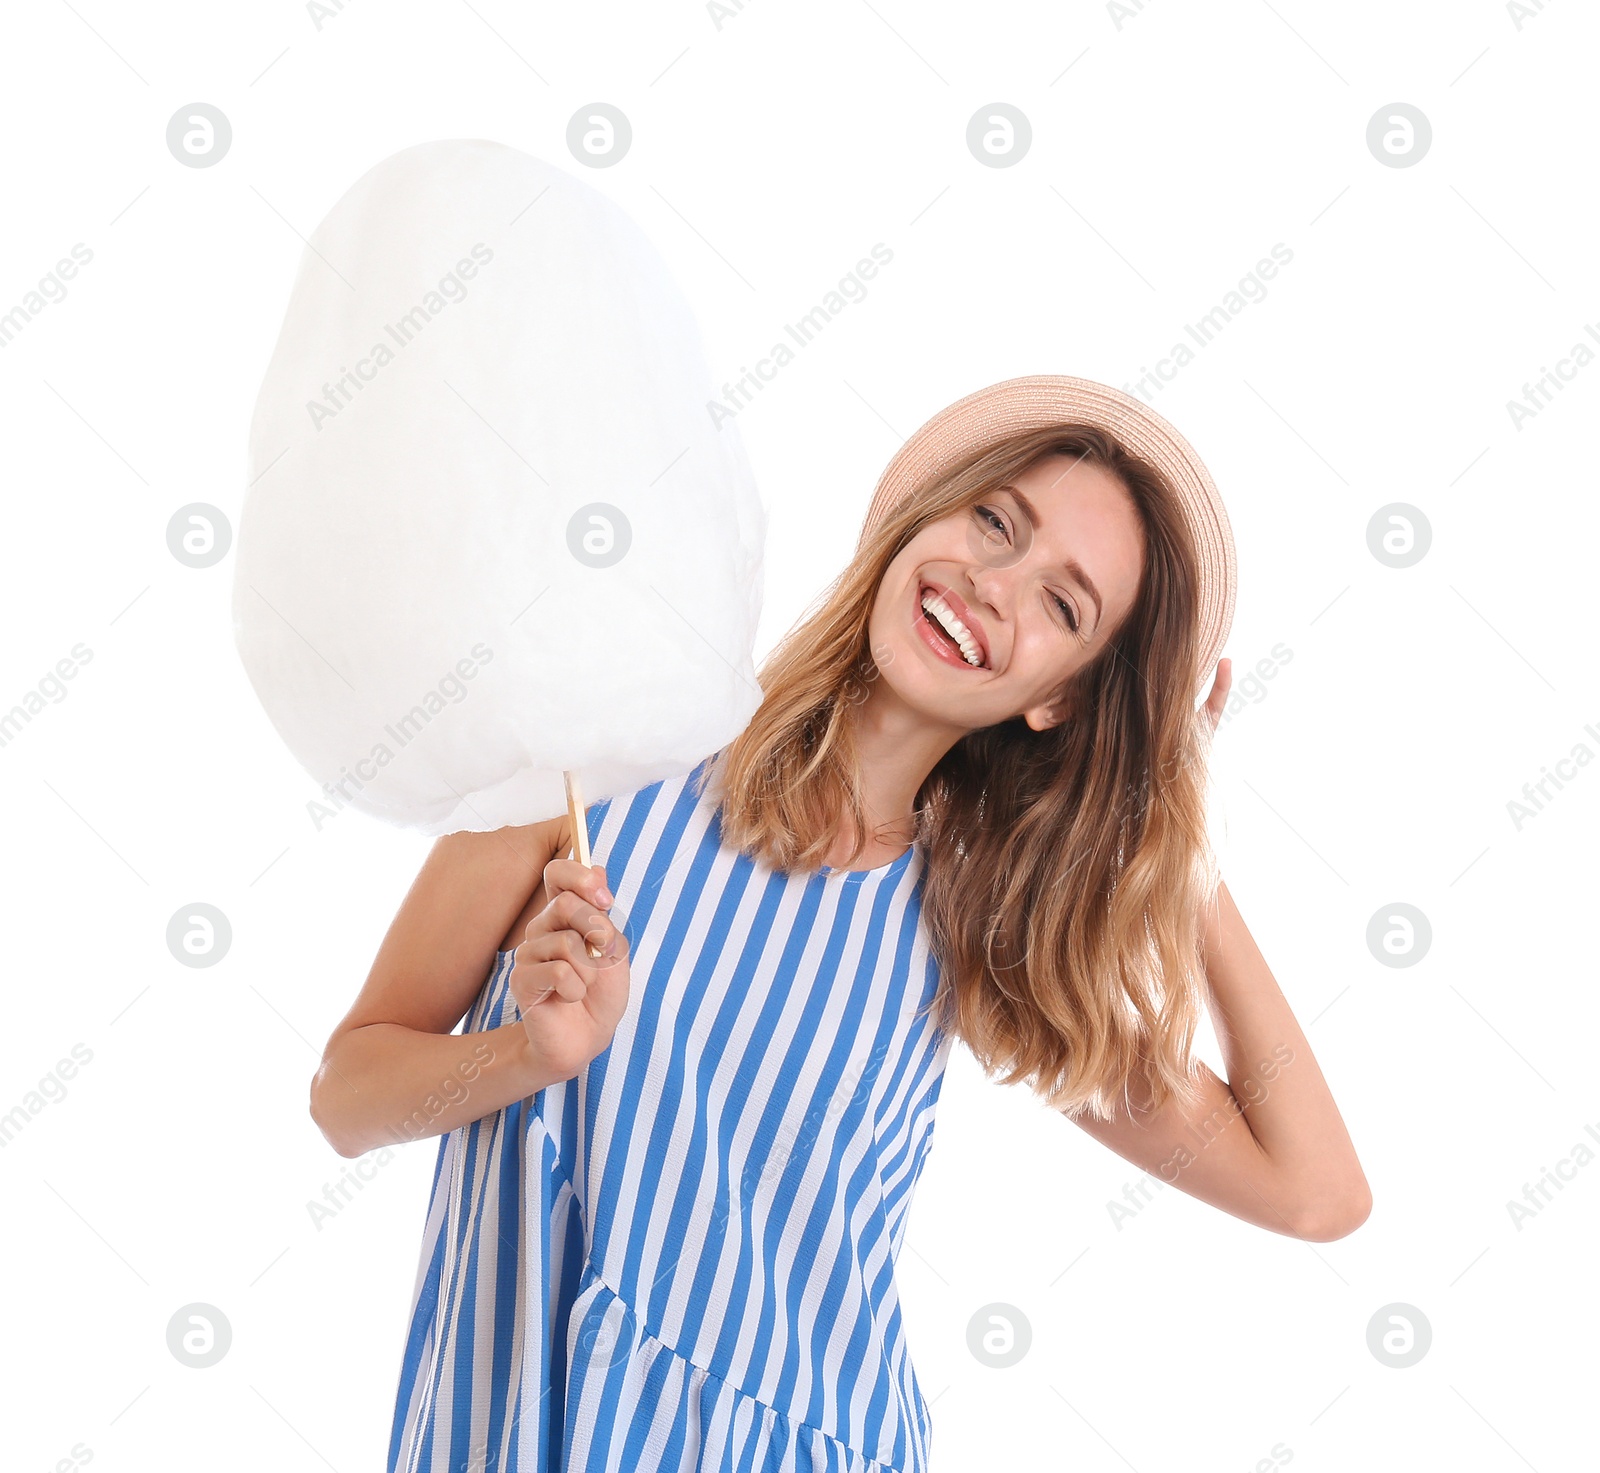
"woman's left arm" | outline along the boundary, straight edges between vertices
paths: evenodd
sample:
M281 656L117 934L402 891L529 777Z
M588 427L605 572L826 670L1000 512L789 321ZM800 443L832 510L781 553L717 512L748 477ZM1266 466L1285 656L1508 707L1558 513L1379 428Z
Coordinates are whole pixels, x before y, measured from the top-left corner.
M1079 1114L1074 1121L1115 1152L1163 1181L1260 1227L1312 1241L1327 1241L1349 1235L1367 1219L1372 1203L1370 1190L1341 1116L1302 1031L1226 887L1220 883L1205 916L1201 952L1211 997L1211 1014L1228 1073L1226 1083L1201 1062L1198 1101L1186 1108L1176 1101L1155 1112L1124 1104L1109 1122ZM1221 668L1207 708L1214 725L1227 695L1228 672Z
M1165 1183L1260 1227L1311 1241L1329 1241L1350 1234L1367 1219L1372 1195L1346 1128L1311 1049L1225 885L1220 883L1204 929L1204 961L1212 999L1212 1019L1228 1072L1226 1083L1202 1062L1196 1066L1201 1082L1196 1102L1187 1108L1175 1101L1155 1112L1122 1104L1108 1122L1084 1114L1071 1118L1091 1136Z

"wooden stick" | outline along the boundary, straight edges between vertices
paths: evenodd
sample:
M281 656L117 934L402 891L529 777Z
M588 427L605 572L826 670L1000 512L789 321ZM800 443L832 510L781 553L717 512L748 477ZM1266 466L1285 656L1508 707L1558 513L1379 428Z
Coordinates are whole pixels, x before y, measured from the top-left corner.
M587 829L586 812L578 774L573 771L564 771L564 776L569 817L573 836L572 856L586 868L592 865ZM602 953L591 943L586 943L590 957L598 958Z
M587 867L591 864L586 821L586 809L583 801L579 776L575 771L565 771L564 776L569 818L573 835L573 855L579 863Z

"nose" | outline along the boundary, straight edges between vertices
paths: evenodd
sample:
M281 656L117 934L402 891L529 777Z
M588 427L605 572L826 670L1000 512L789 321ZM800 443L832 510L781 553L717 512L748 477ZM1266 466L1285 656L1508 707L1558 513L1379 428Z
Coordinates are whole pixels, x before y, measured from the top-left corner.
M1001 571L985 566L969 572L967 579L972 601L980 605L998 619L1004 617L996 601L996 595L1001 593L1003 578Z

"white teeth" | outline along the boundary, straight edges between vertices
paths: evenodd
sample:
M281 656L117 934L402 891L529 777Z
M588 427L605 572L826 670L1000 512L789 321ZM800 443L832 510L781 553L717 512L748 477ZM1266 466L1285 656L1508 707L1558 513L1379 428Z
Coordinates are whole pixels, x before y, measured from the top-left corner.
M957 644L969 665L981 667L982 661L981 649L971 633L945 601L938 595L930 591L925 591L922 596L921 607L934 616Z

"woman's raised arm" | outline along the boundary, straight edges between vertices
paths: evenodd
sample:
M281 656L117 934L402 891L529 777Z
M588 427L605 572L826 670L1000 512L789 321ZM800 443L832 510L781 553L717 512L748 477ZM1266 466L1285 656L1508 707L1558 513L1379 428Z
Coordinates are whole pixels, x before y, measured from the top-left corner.
M520 1022L459 1037L451 1032L471 1006L492 968L500 944L540 884L546 864L566 847L569 824L564 815L543 823L482 833L457 833L438 838L398 910L356 1001L332 1033L311 1086L310 1112L323 1134L342 1156L354 1157L378 1146L438 1135L488 1115L554 1081L532 1055L528 1034Z
M1168 1184L1256 1225L1311 1241L1326 1241L1349 1235L1367 1219L1373 1199L1341 1116L1304 1035L1225 886L1219 883L1214 903L1208 907L1203 946L1215 1028L1229 1075L1226 1083L1202 1063L1200 1099L1187 1109L1175 1102L1155 1113L1121 1107L1110 1122L1079 1115L1074 1122L1121 1156Z

